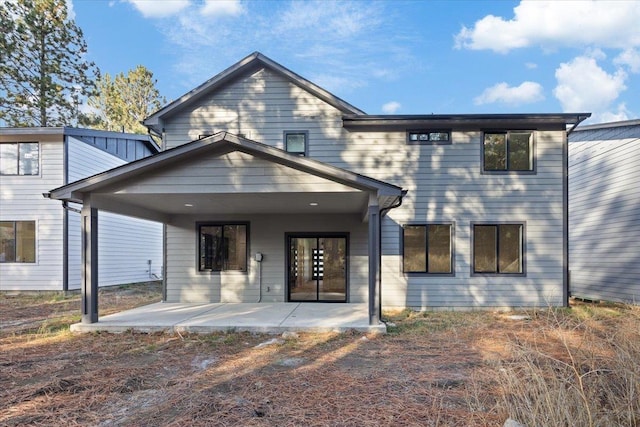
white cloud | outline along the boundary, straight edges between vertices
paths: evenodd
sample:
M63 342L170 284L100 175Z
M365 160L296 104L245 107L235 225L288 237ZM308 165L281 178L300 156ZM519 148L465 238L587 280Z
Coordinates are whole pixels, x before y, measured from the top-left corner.
M527 62L525 65L527 69L536 69L538 68L538 64L531 62Z
M581 56L575 58L569 62L560 64L555 73L557 85L553 92L556 98L560 101L564 112L592 112L597 114L606 111L610 106L626 88L625 82L627 75L622 69L610 74L599 66L594 57Z
M192 87L211 77L213 73L228 66L253 51L260 51L286 66L291 67L306 78L336 94L369 85L373 81L396 79L405 72L415 71L415 59L411 52L411 41L414 36L405 28L397 28L393 10L389 11L384 3L368 3L365 8L359 2L317 1L291 1L287 2L246 2L236 3L249 18L227 15L227 19L218 19L213 27L209 16L203 16L201 8L196 10L195 5L182 11L171 19L171 26L161 22L158 27L167 37L165 43L178 47L180 58L175 67L177 72L186 79L178 83L183 87Z
M401 104L395 101L385 103L382 107L382 111L386 114L393 114L397 112L401 107Z
M474 103L477 105L496 103L502 103L512 105L518 105L537 102L544 99L543 88L539 83L526 81L518 86L510 86L504 82L499 83L484 90L483 93L474 99Z
M176 14L189 6L191 1L187 0L164 0L160 1L154 0L125 0L130 3L146 18L165 18Z
M539 45L546 49L562 46L582 47L589 45L623 49L632 46L640 46L640 1L620 1L616 2L587 0L580 1L523 1L514 8L514 17L508 20L501 17L489 15L475 22L472 28L463 27L455 38L455 47L477 50L489 49L501 53L506 53L513 49Z
M241 14L245 11L239 0L205 0L204 5L200 11L202 15L209 17L229 15L230 16L236 16Z
M640 73L640 51L632 48L630 48L625 50L616 57L613 62L619 66L627 66L630 72L635 73Z
M591 123L601 123L621 121L629 120L633 115L627 108L625 103L620 103L617 107L615 111L608 111L597 113L592 116L589 121Z

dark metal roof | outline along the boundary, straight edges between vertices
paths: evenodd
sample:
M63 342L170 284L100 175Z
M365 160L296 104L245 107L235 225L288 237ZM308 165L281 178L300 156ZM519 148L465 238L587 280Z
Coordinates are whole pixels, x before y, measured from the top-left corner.
M345 128L355 128L366 129L370 128L393 129L407 129L423 127L438 128L486 128L507 126L512 127L539 127L576 125L592 115L588 113L555 113L545 114L441 114L419 115L343 115L343 124Z
M137 160L57 188L48 193L50 198L81 203L80 193L89 192L119 182L126 182L131 184L135 178L142 176L146 173L158 170L175 162L187 161L198 157L204 150L216 150L242 151L291 168L365 191L377 191L379 196L401 197L403 191L401 187L308 158L298 156L270 146L225 132L219 132L211 136L172 148L161 152L153 156Z

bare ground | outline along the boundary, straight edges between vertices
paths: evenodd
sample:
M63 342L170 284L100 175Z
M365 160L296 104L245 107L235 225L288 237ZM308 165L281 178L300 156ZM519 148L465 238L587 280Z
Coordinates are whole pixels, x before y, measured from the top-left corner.
M640 312L637 307L578 304L570 310L545 310L514 313L490 312L467 312L389 313L387 317L395 323L386 336L351 333L302 334L265 345L274 336L240 333L197 335L141 334L71 334L68 325L79 320L79 295L0 294L0 426L37 425L142 426L150 425L185 426L500 426L512 414L505 402L508 392L502 374L525 345L553 359L569 363L572 357L592 336L607 338L624 329L640 335ZM160 290L156 283L101 290L100 311L104 314L160 300ZM640 422L639 410L631 405L630 422ZM510 319L513 314L523 315L525 319ZM604 356L613 347L600 349Z

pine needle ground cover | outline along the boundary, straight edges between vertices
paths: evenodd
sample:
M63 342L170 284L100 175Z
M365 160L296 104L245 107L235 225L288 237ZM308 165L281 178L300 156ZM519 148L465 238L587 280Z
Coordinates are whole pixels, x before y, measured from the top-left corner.
M633 306L575 303L572 308L513 312L404 312L385 313L392 325L385 336L356 333L291 334L284 337L242 333L187 335L124 333L71 334L68 325L79 320L79 295L0 294L0 425L82 425L105 426L154 425L179 426L413 426L501 426L508 417L527 425L640 425L640 310ZM160 300L157 283L100 290L101 315Z

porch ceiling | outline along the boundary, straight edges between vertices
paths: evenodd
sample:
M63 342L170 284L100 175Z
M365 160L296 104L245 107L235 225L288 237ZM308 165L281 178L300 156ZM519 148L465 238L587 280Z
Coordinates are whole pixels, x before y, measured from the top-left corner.
M355 190L351 192L332 192L248 193L209 193L121 194L94 194L91 202L101 209L114 212L122 212L124 207L128 206L142 212L146 211L155 212L161 216L182 215L243 214L283 214L348 213L361 214L367 210L369 193Z

